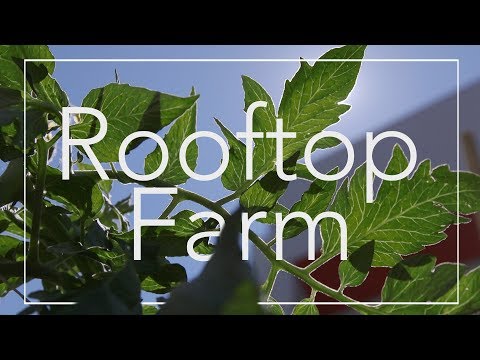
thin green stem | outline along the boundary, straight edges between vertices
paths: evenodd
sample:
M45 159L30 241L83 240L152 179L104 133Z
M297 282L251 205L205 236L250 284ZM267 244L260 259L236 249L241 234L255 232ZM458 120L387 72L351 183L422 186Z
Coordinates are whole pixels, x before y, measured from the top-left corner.
M180 197L174 196L169 204L165 209L160 216L161 219L164 219L168 217L168 216L182 200Z
M252 231L250 231L249 236L251 240L267 258L272 264L298 278L315 290L323 293L340 302L350 303L348 306L364 314L382 314L381 311L366 305L360 304L355 300L334 289L327 286L313 278L305 269L296 266L284 260L276 260L275 254L261 238Z
M328 261L330 259L319 257L303 269L309 274L316 270L319 267Z
M40 262L39 255L40 231L41 219L43 208L43 199L45 187L46 171L48 156L48 147L43 138L39 138L37 142L38 169L37 173L32 210L33 214L32 223L32 228L28 258L31 259L32 255L36 257L37 262Z
M275 236L274 238L267 242L267 246L270 247L275 244L276 240Z
M49 149L53 146L54 146L56 142L60 139L62 135L62 131L60 130L52 137L53 138L46 143L48 149Z
M216 202L218 205L222 205L227 203L236 199L252 185L255 181L256 180L252 180L245 182L241 187L231 194L225 197L220 199Z
M267 298L267 300L270 296L277 277L279 271L278 267L273 264L272 265L272 266L265 282L261 287Z
M116 174L117 172L116 167L115 169L115 164L112 162L108 163L110 164L111 171Z

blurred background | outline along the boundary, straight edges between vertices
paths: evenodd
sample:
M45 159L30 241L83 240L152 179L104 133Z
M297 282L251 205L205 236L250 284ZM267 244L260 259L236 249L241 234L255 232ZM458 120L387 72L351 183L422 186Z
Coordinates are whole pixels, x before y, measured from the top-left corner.
M412 138L417 147L418 159L431 158L434 166L446 163L457 169L457 64L453 62L366 62L362 65L356 86L346 101L352 109L341 117L341 121L330 128L346 135L355 146L355 168L365 160L364 132L371 131L375 134L387 130L402 131ZM295 74L299 66L299 62L165 62L157 63L113 62L79 62L57 63L55 77L69 96L70 104L78 106L89 91L115 81L115 70L121 82L182 96L188 95L192 86L200 96L198 103L197 130L220 132L212 118L219 118L233 133L245 130L245 119L241 75L248 75L261 84L270 94L275 104L279 104L283 92L284 82ZM480 46L369 46L366 51L365 59L459 59L460 135L460 169L479 171L480 131L478 123L480 92ZM139 58L292 59L316 59L334 45L322 46L50 46L55 58L104 58L108 59ZM461 261L475 266L480 259L479 219L462 227L460 237ZM298 301L308 296L307 289L286 274L280 273L272 295L279 301ZM199 157L196 172L203 174L213 171L219 166L221 152L212 140L199 140ZM372 272L361 287L348 290L352 296L360 300L377 300L386 270L379 268ZM326 172L337 166L343 167L346 161L346 153L343 147L317 151L314 157L318 171ZM213 200L229 195L218 179L208 182L190 180L183 186ZM306 264L307 244L304 234L285 242L284 257L300 265ZM447 240L440 245L427 249L442 261L456 261L456 231L452 226ZM144 196L142 214L144 218L157 218L168 203L168 198ZM154 150L155 144L149 140L132 152L127 161L131 169L141 173L145 156ZM22 300L12 292L0 300L0 314L14 314L24 308ZM281 202L289 207L298 200L309 183L299 180L291 183ZM331 286L336 286L338 259L334 258L314 275ZM374 156L377 167L382 170L390 156L394 141L386 140L377 146ZM252 248L251 262L260 283L264 281L268 268L266 260ZM185 266L190 280L201 271L203 264L188 258L171 259ZM114 184L112 200L118 200L132 193L133 186ZM267 242L273 237L273 228L265 225L255 225L254 229ZM343 312L348 311L340 306L319 306L320 313ZM185 201L174 212L184 209L199 211L202 207ZM39 282L28 282L28 293L38 289ZM60 167L60 158L58 152L50 165ZM155 301L156 295L144 293L144 301ZM235 209L237 202L227 204L228 210ZM316 301L328 301L328 298L318 295ZM0 174L6 165L0 161ZM317 233L317 247L322 245ZM168 127L160 131L161 135L168 131Z

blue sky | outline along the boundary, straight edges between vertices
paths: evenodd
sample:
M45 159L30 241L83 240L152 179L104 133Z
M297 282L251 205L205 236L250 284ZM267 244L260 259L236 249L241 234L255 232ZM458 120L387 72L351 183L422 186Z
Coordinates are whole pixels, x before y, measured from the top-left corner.
M234 132L245 130L245 121L241 75L248 75L260 83L271 95L275 104L279 103L283 90L284 81L292 77L298 68L298 62L173 63L88 63L58 63L54 75L68 94L72 105L80 105L84 96L93 88L103 86L114 80L114 69L118 72L121 82L183 96L187 96L193 85L200 96L198 107L197 130L219 131L212 117L218 118ZM456 63L371 62L363 64L356 86L346 102L352 105L351 109L333 129L342 132L354 142L367 131L374 131L456 90ZM333 46L51 46L55 58L263 58L317 58ZM365 58L387 59L422 58L454 58L460 60L460 87L466 87L480 79L480 46L369 46ZM220 161L220 151L210 140L201 140L197 172L206 173L216 169ZM202 182L189 180L185 187L212 199L217 199L227 194L220 181ZM148 141L132 153L128 161L132 170L142 172L144 156L153 150L154 144ZM142 211L144 217L156 217L161 213L168 199L146 198ZM22 301L12 293L0 300L0 313L14 313L23 308ZM182 259L192 277L197 274L202 265L190 259ZM119 185L114 188L114 198L120 198L132 192L132 186ZM183 203L178 209L187 208L197 211L202 208L190 203ZM0 171L5 165L0 163Z

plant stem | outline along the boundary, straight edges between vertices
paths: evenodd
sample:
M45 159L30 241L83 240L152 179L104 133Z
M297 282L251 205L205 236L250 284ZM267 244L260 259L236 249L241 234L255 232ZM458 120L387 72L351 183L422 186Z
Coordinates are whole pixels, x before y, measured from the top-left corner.
M231 194L225 197L220 199L216 202L218 205L222 205L234 200L237 198L251 186L256 180L251 180L246 182L241 186L241 187Z
M275 236L274 238L267 242L267 246L270 247L274 244L275 244L276 240Z
M182 200L181 198L177 196L173 196L172 200L162 213L160 216L161 219L165 219L175 208Z
M60 129L52 138L51 140L46 143L47 144L47 148L49 149L53 146L54 146L57 141L59 140L62 135L62 131Z
M298 278L315 290L323 293L338 301L351 303L348 306L364 314L382 314L381 311L366 305L360 304L355 300L327 286L313 278L305 269L298 267L284 260L276 260L275 254L261 238L252 231L250 231L249 236L252 241L267 258L272 264Z
M28 259L31 259L31 256L35 256L37 261L39 262L39 250L41 218L43 207L43 199L45 187L46 171L48 156L48 147L43 138L39 138L37 142L38 170L36 179L34 197L32 209L33 210L32 227Z
M278 274L279 270L273 263L265 282L262 286L261 288L265 294L268 300L269 296L270 297L276 278Z
M329 260L331 260L330 259L319 257L303 269L309 274L316 270L319 267Z

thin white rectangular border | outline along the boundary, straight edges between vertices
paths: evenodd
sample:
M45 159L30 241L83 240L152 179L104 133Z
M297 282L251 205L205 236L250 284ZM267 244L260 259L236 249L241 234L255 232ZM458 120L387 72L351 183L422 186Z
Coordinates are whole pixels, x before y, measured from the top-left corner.
M308 304L315 305L352 305L352 304L373 306L380 305L460 305L460 291L459 287L460 273L460 249L459 212L459 136L460 120L459 116L460 88L459 79L460 75L459 68L459 59L415 59L411 58L401 59L228 59L214 58L208 59L204 58L178 59L137 59L133 58L113 59L102 58L104 59L79 58L81 59L24 59L24 69L25 69L28 62L134 62L296 62L300 61L313 62L404 62L451 62L456 63L456 85L457 94L456 98L457 134L457 154L456 158L457 164L457 226L456 230L457 236L457 302L350 302L309 302ZM26 270L26 213L24 212L24 284L23 288L24 292L24 305L75 305L75 302L33 302L27 301ZM26 96L24 96L24 180L26 178ZM283 305L293 305L306 304L305 302L258 302L259 305L270 305L274 304ZM142 305L162 305L166 302L142 302ZM26 94L26 72L24 71L24 94ZM26 203L26 187L24 183L24 208Z

